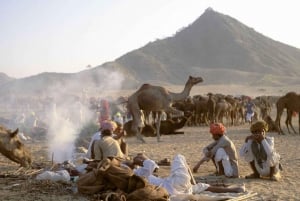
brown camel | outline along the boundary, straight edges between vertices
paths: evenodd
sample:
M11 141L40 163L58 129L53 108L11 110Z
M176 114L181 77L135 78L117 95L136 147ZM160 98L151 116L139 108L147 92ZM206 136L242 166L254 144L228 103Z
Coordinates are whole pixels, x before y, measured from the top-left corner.
M290 92L286 94L286 95L279 98L276 104L277 109L277 113L275 122L278 127L278 134L284 134L284 133L281 128L280 121L282 113L285 108L287 109L287 115L286 124L288 128L288 123L295 132L295 130L291 123L292 114L293 112L297 112L300 113L300 95L295 93L296 92ZM300 115L298 120L299 124L299 134L300 132Z
M144 126L141 130L141 134L146 137L155 137L156 135L156 130L153 126L148 124L144 124ZM126 122L123 127L126 132L126 137L134 136L135 134L134 132L133 134L132 128L131 130L132 126L133 120L130 120Z
M231 104L224 99L220 99L216 104L215 109L215 122L219 122L223 123L223 120L225 116L226 118L226 125L228 125L228 118L232 116L229 115L231 114L232 106Z
M24 145L20 140L17 134L18 134L18 128L14 131L12 131L3 126L0 125L0 153L2 154L9 159L19 164L23 167L28 167L31 163L31 156L30 151L26 149Z
M161 120L160 133L161 134L167 135L176 134L184 134L184 132L180 131L176 131L184 127L187 121L191 116L190 112L189 114L186 114L182 117L181 117L179 121L174 121L173 119ZM141 134L146 137L154 137L156 136L156 132L155 125L144 124L146 125L141 129ZM130 120L124 124L124 129L126 132L126 136L132 136L135 134L131 131L132 123L134 121Z
M196 100L195 103L195 126L199 126L203 124L205 125L209 125L208 114L208 98L200 95L198 95Z
M160 86L155 86L148 84L143 85L134 93L128 98L128 109L132 115L133 119L133 123L131 129L136 135L139 140L145 142L141 135L141 130L143 126L142 110L147 112L151 111L157 113L156 123L157 137L157 141L160 141L160 129L161 115L163 111L167 113L182 115L183 112L175 109L171 106L173 102L184 100L189 96L191 89L194 85L203 81L202 77L195 77L189 76L189 78L185 85L184 90L180 93L174 93L169 91L165 88Z
M178 121L175 121L171 119L163 120L161 122L160 130L160 134L170 135L173 134L184 134L184 132L178 131L176 131L184 127L189 119L191 118L192 114L191 112L185 112L184 116Z

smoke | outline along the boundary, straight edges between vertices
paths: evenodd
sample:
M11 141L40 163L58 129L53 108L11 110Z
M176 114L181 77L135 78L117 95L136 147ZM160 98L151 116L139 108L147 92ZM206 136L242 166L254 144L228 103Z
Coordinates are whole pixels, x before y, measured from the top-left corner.
M51 91L48 91L48 96L51 96L53 100L48 109L47 113L49 129L47 133L49 150L48 153L49 158L53 157L54 161L62 162L63 161L72 159L75 148L75 142L81 130L87 123L92 121L96 122L97 120L96 111L89 109L89 97L103 97L111 95L111 90L118 94L124 80L123 76L119 73L105 70L102 71L97 71L97 74L93 74L93 77L98 77L97 82L92 82L86 77L75 79L77 80L64 83L63 86L59 85L51 87Z

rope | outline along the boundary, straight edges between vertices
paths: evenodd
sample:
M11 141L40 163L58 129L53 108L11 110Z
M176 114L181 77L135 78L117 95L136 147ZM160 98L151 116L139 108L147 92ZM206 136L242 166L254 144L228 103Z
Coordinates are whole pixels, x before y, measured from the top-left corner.
M109 198L114 198L111 196L115 195L116 197L121 196L119 197L120 201L126 201L126 199L125 195L121 194L121 195L117 193L113 192L111 192L107 194L105 198L105 201L109 201Z

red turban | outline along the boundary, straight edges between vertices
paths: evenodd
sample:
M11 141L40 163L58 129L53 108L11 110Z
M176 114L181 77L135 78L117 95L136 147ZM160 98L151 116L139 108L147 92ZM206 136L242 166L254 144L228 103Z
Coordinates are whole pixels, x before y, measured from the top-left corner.
M212 123L210 126L210 133L214 135L221 134L219 135L223 135L224 134L226 129L222 123Z

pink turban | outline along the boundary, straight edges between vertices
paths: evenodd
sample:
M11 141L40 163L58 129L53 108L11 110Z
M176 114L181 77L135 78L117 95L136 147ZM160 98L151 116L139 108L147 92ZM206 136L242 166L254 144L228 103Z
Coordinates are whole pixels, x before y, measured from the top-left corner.
M109 130L113 132L117 127L117 124L114 122L109 120L105 120L101 122L101 130Z

